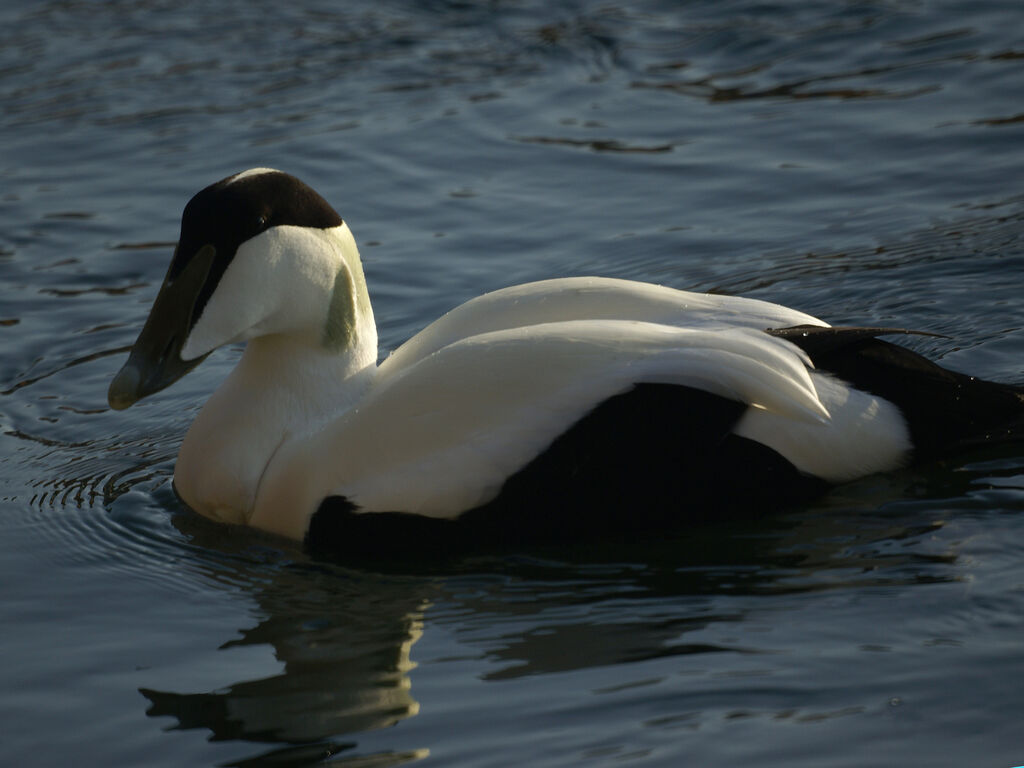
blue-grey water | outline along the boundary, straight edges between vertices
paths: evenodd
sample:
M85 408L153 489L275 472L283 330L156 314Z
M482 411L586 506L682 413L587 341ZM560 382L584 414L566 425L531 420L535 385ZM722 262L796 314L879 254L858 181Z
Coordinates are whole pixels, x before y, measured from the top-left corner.
M249 166L274 166L303 177L338 207L360 241L385 353L455 303L512 282L582 273L618 276L786 302L836 323L899 325L943 334L909 342L948 366L987 378L1024 382L1024 7L1018 0L580 1L247 0L5 0L0 12L0 763L15 766L610 766L911 767L1024 765L1024 458L1019 449L990 450L857 483L761 524L714 527L669 539L622 539L579 549L470 561L446 572L378 573L311 561L291 544L199 520L178 505L169 485L179 440L200 405L239 353L223 350L174 387L121 414L108 411L104 392L139 329L169 261L183 204L200 187Z

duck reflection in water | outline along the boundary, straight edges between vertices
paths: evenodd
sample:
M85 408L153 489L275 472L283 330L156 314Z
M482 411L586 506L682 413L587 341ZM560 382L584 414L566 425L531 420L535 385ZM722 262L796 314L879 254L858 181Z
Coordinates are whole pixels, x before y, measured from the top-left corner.
M310 764L345 751L364 765L398 765L429 754L428 747L360 754L354 736L395 725L419 713L420 705L414 696L412 649L423 632L425 613L435 625L473 618L472 656L480 661L479 678L497 684L513 678L563 673L669 657L700 659L705 667L710 654L726 658L766 651L747 640L726 646L709 641L705 630L728 622L743 638L742 625L760 600L783 593L862 586L865 580L912 585L956 578L954 554L924 557L915 553L914 540L931 538L940 524L930 511L923 519L865 515L863 509L834 509L826 516L793 514L724 531L719 527L693 532L685 539L618 541L580 553L575 562L523 557L454 563L429 575L375 574L302 558L270 566L247 557L230 582L250 585L261 620L220 650L267 645L284 667L281 673L207 692L187 693L142 689L151 717L176 719L173 729L207 729L213 741L233 740L274 745L268 750L231 765L246 766ZM173 519L193 543L212 552L244 551L246 540L188 512ZM217 584L224 581L223 561L209 575ZM859 572L856 583L835 574ZM883 485L875 491L891 497L893 489Z
M334 737L388 727L419 712L419 705L410 691L410 650L422 633L422 614L436 588L427 580L399 577L378 578L326 565L296 562L271 568L250 559L238 581L252 586L260 621L220 647L221 651L264 645L272 646L275 658L284 665L279 675L237 682L219 690L197 693L181 693L140 688L140 692L149 700L149 717L172 717L178 722L171 729L208 729L212 741L238 740L278 745L274 749L232 765L281 765L306 764L357 747L353 742ZM224 543L208 523L188 514L175 516L174 522L193 542ZM400 764L427 755L427 750L415 750L360 757L375 766ZM209 574L221 583L223 571Z

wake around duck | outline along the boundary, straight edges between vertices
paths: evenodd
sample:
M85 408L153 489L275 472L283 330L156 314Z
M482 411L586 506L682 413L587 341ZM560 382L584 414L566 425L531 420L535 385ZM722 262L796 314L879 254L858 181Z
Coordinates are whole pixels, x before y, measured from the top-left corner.
M367 552L400 538L417 546L442 550L468 538L487 545L536 539L571 539L591 533L755 514L813 496L826 487L986 442L1015 440L1024 435L1024 389L954 373L878 336L909 332L890 328L836 328L796 310L753 299L692 293L640 282L594 277L563 278L519 285L477 297L445 314L378 364L376 327L356 243L345 222L323 198L294 176L260 167L229 177L200 191L185 206L177 248L147 321L108 394L110 407L121 410L175 382L222 344L247 343L239 363L204 406L182 442L173 486L186 505L207 517L282 534L321 550Z

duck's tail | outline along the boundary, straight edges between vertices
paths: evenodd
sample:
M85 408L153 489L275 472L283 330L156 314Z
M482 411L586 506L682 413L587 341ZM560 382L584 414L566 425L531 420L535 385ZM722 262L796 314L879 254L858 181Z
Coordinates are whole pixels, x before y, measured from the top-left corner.
M948 370L905 348L879 339L880 335L918 333L901 329L883 328L831 328L800 326L791 328L769 330L771 334L787 339L807 352L817 369L829 372L859 389L870 392L895 404L906 418L917 458L931 458L983 445L1024 442L1024 387L993 382Z

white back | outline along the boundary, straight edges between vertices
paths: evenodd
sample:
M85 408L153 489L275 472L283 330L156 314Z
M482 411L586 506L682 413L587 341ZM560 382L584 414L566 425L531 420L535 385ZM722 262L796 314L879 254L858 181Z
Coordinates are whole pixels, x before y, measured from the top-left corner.
M509 287L479 296L451 310L397 349L384 364L390 366L406 366L459 339L491 331L567 320L633 320L694 328L744 327L758 329L786 327L805 324L824 326L828 324L810 315L775 304L748 298L689 292L642 282L602 277L572 277L533 282Z

